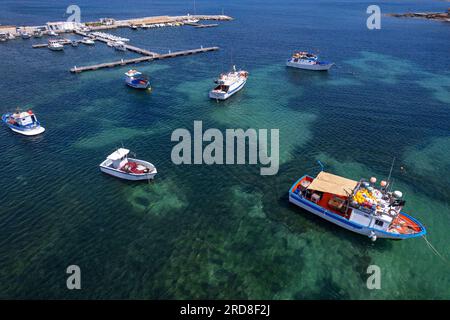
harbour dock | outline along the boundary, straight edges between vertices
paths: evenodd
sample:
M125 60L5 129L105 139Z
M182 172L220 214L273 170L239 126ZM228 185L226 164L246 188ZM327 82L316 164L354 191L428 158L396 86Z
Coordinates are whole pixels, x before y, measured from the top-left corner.
M187 50L172 52L165 54L157 54L149 55L142 57L131 59L123 59L119 61L105 63L87 66L77 67L76 66L70 69L70 72L75 73L79 73L88 71L92 71L100 69L117 67L118 66L122 66L130 64L134 64L138 63L177 57L182 56L186 56L201 53L219 50L219 47L207 47L197 49Z

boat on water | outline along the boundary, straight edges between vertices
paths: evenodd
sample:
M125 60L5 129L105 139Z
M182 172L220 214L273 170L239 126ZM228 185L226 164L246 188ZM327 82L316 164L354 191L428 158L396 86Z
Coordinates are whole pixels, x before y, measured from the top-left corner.
M156 167L149 162L143 160L128 158L128 154L130 153L130 150L123 148L119 148L107 157L100 165L100 170L105 173L122 179L137 181L138 180L148 180L153 179L157 172Z
M36 30L33 35L35 38L42 38L43 34L42 31L38 30Z
M5 33L0 33L0 42L6 42L8 39L8 35Z
M48 30L48 36L57 36L57 33L54 31L50 30L49 32Z
M60 43L60 40L54 39L49 39L48 42L48 48L53 51L60 51L64 50L64 45Z
M80 41L82 43L86 45L95 45L95 41L92 39L88 37L84 37L86 38L82 38L84 39Z
M23 39L30 39L31 37L31 35L25 31L21 33L22 40Z
M115 50L120 51L126 51L127 49L127 48L124 42L120 41L117 41L113 43L113 46Z
M128 86L138 89L150 89L150 84L148 76L145 75L138 71L134 69L132 69L125 73L125 81Z
M225 74L221 74L216 81L217 85L214 89L209 92L209 97L212 99L221 100L225 100L243 88L247 81L248 77L248 72L243 70L237 71L235 66L233 66L233 71Z
M10 33L7 34L8 40L14 40L16 38L14 34Z
M419 237L426 234L426 229L419 221L402 211L405 204L400 191L389 191L389 182L381 181L379 189L375 186L376 178L372 177L368 182L364 179L356 181L332 174L322 170L315 178L305 174L293 184L289 191L289 201L311 213L348 230L367 236L374 242L377 238L399 239L397 240Z
M307 52L303 51L294 53L292 57L287 61L287 66L301 69L317 71L327 71L335 64L330 62L324 61L320 61L317 55Z
M137 30L138 28L138 26L136 25L131 25L130 28L134 30Z
M2 121L13 131L20 134L28 136L32 136L40 134L44 132L45 128L41 126L35 115L32 110L22 112L18 111L14 113L7 113L2 116Z
M72 40L71 42L71 46L74 47L78 47L79 44L78 41Z

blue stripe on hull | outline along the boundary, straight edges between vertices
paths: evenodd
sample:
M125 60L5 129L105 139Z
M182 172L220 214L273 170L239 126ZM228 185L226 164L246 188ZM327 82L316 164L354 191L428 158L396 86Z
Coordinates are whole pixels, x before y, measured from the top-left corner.
M349 221L334 213L324 209L318 205L294 193L294 189L301 180L307 176L307 174L299 179L294 183L289 191L289 199L292 203L291 198L312 209L319 212L336 221L337 222L330 221L336 224L338 222L346 225L353 229L349 229L349 230L362 234L363 229L364 230L376 232L377 236L384 238L399 239L405 239L418 237L426 234L426 230L424 226L417 220L403 212L400 213L410 219L416 223L422 228L421 232L414 234L397 234L365 226ZM313 213L317 215L316 213L312 212Z

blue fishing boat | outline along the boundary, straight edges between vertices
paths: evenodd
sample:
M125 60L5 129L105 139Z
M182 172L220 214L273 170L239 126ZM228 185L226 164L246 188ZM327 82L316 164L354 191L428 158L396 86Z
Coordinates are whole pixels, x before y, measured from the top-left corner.
M391 191L389 181L381 181L379 189L375 185L377 178L373 177L368 181L364 179L356 181L335 175L322 170L316 177L305 175L296 181L289 190L289 201L307 211L348 230L367 236L373 241L379 238L384 238L400 240L423 236L427 233L425 228L418 220L403 212L404 202L401 191Z
M22 135L31 136L40 134L44 132L45 128L41 126L35 115L32 110L30 110L23 112L7 113L2 116L2 121L13 131Z
M128 86L138 89L150 89L150 85L149 78L140 72L136 70L130 70L124 75L126 76L125 81Z

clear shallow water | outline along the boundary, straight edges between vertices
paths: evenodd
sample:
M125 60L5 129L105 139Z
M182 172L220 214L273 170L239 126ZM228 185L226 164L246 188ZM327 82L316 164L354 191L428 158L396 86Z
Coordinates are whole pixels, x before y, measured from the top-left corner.
M287 190L300 175L317 172L316 160L320 159L329 171L357 179L374 175L380 178L387 176L392 158L396 156L395 185L406 194L407 210L427 225L430 240L445 257L450 257L449 225L450 143L449 127L450 83L449 34L449 25L430 21L383 18L381 31L368 31L365 26L367 1L306 1L240 2L196 1L197 13L222 13L232 15L236 20L211 29L169 28L154 30L118 30L113 32L132 39L132 43L158 52L219 44L219 52L138 65L139 69L150 74L154 90L151 94L128 90L121 79L127 68L72 75L67 70L74 66L114 60L124 55L104 46L68 48L62 53L30 49L37 40L7 42L0 46L2 113L19 105L32 107L48 131L36 139L20 137L3 128L0 132L2 166L0 197L0 298L160 298L363 299L449 299L450 295L449 267L431 252L421 238L402 242L380 241L374 243L311 216L287 203ZM281 167L277 176L261 177L256 166L174 166L170 159L172 130L182 127L192 130L193 120L202 120L204 128L280 128ZM107 16L120 18L193 12L193 3L157 1L103 2L78 1L85 21ZM97 167L107 154L122 143L156 165L159 172L154 183L129 184L101 174ZM61 19L69 1L7 1L0 15L0 23L38 24ZM233 63L250 71L250 79L244 90L220 106L206 97L214 78ZM328 74L314 74L285 69L284 61L294 49L319 49L323 57L337 63ZM445 2L400 1L382 5L383 12L445 10ZM67 265L78 264L82 271L82 291L72 292L65 287ZM382 289L371 291L365 287L367 265L376 264L382 269Z

